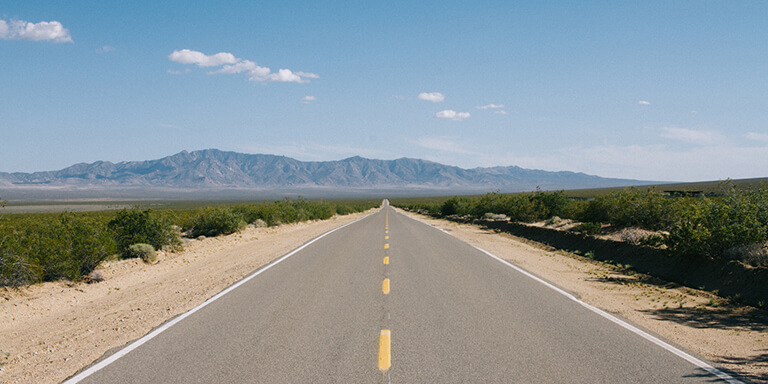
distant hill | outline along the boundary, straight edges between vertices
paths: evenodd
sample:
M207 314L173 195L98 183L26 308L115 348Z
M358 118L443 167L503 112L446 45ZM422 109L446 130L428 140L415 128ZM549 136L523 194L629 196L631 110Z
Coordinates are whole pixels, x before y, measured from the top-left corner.
M101 161L89 164L80 163L58 171L27 173L0 173L0 187L33 187L37 186L66 187L142 188L217 189L235 188L264 190L321 188L326 189L377 189L403 191L413 190L442 190L458 193L497 190L504 192L529 191L539 187L546 189L592 188L649 184L636 180L603 178L582 173L533 170L514 166L466 169L418 159L403 158L394 160L378 160L354 157L336 161L306 162L283 156L238 153L209 149L191 152L186 151L157 160L112 163Z

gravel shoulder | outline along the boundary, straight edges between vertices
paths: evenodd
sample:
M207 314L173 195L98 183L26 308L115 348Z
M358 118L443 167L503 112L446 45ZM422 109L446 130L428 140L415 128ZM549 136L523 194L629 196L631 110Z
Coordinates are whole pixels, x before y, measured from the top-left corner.
M731 372L748 381L768 383L768 314L764 311L748 307L733 306L706 292L671 284L649 277L623 271L615 267L570 253L551 249L543 245L507 234L486 230L474 225L462 224L398 210L421 221L442 229L465 242L483 249L573 293L583 301L628 320L712 362L716 366Z
M107 262L99 268L106 280L94 284L61 282L44 283L16 289L0 288L0 383L58 383L112 350L139 338L166 321L195 307L245 276L327 231L365 216L373 211L334 217L328 220L285 225L268 228L249 228L236 234L190 241L183 252L160 254L156 263L150 266L137 259Z

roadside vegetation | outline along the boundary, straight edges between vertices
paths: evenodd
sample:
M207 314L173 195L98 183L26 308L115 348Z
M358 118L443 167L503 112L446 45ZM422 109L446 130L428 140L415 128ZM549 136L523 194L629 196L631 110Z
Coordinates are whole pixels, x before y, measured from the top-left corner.
M378 206L381 201L340 201L336 202L310 201L300 198L271 202L170 209L161 211L139 207L110 211L75 213L71 212L36 214L0 214L0 286L20 286L46 281L60 280L79 281L87 279L88 275L105 260L117 258L139 258L149 263L154 262L157 250L176 251L182 248L182 237L216 236L234 233L249 225L270 226L313 220L325 220L337 214L342 215L363 211ZM0 202L0 209L4 206L5 202Z
M707 259L734 259L755 267L768 267L768 186L764 184L747 189L738 188L728 181L720 185L720 192L708 196L674 197L654 188L633 188L606 192L587 199L573 199L564 191L547 192L539 190L529 193L507 194L493 193L477 196L425 200L413 199L394 200L393 205L438 216L456 216L475 219L500 219L527 223L540 222L555 223L567 220L578 223L571 230L591 235L599 234L607 229L616 230L630 228L643 235L632 240L636 243L661 248L672 257Z

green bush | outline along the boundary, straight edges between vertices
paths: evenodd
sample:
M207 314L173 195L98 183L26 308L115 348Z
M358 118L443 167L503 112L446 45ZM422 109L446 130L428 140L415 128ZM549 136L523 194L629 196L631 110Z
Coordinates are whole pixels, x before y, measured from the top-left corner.
M123 251L122 256L124 258L139 258L146 263L152 263L156 261L157 255L155 249L152 245L148 244L138 243L130 246L125 250Z
M205 236L210 237L230 234L238 231L245 227L246 223L242 216L228 207L216 207L218 208L207 207L197 214L193 221L191 231L191 237Z
M675 255L691 257L699 256L720 258L724 257L727 250L736 247L766 243L768 233L768 191L764 188L758 191L739 191L732 188L724 198L716 199L704 198L689 206L687 210L683 212L679 221L671 230L666 242L669 249Z
M118 249L121 252L125 251L129 246L139 243L150 244L156 249L161 249L167 246L175 247L180 245L180 240L177 231L174 230L169 220L159 217L150 209L142 210L137 207L132 209L123 209L117 212L116 217L109 221L108 226L113 232Z
M575 227L574 230L581 233L588 235L595 235L599 234L602 230L602 226L600 223L592 222L585 222L587 223L582 223Z
M652 230L663 230L668 229L676 222L680 212L680 199L671 199L666 197L661 193L652 188L645 190L632 188L618 192L612 192L597 196L593 200L588 202L584 208L575 219L586 222L598 222L607 223L622 227L639 227Z
M103 222L65 211L51 220L26 222L23 228L12 230L4 229L0 239L0 272L2 285L20 285L62 279L78 281L93 270L103 261L115 252L115 245L110 232Z

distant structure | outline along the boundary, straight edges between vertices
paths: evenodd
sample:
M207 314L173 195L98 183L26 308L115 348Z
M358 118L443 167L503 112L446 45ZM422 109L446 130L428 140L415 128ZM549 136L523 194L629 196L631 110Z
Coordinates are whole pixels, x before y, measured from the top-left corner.
M665 190L664 193L669 197L704 197L704 191L700 190Z

